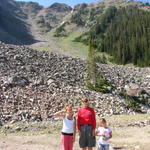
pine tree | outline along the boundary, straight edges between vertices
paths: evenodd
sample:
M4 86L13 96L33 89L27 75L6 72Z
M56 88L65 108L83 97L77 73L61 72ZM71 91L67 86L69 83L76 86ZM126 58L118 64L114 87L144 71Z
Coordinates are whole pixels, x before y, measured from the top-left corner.
M109 92L109 89L108 91L107 86L111 86L110 83L108 83L105 79L104 81L103 75L102 73L98 71L98 67L96 63L96 59L95 55L96 53L94 47L94 38L93 40L92 35L89 42L90 43L89 46L87 61L86 74L86 85L89 89L105 93Z
M86 83L87 85L91 85L95 87L96 87L96 81L97 71L97 67L95 59L95 51L93 47L93 40L94 39L90 38L90 42L89 47L87 61L87 68Z

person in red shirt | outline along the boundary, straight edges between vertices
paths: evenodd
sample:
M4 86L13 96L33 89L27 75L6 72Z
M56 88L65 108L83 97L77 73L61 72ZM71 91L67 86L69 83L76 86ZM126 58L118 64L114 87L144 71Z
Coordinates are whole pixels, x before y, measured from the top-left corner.
M77 115L77 124L80 138L79 139L79 144L81 149L84 150L92 150L92 147L95 147L96 143L95 135L96 121L95 113L93 108L89 107L89 100L87 98L83 98L81 101L82 103L82 107L78 110Z

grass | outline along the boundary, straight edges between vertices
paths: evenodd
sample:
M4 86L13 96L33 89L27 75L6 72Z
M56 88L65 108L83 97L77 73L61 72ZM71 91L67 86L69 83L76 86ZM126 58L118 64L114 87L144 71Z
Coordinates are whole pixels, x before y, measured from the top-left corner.
M138 127L130 128L113 129L113 138L111 140L111 145L114 147L122 147L123 150L125 149L130 150L134 150L138 149L145 150L149 150L149 147L148 149L147 144L149 143L150 133L149 135L146 131L149 129L148 125L147 127L139 128Z
M62 47L63 50L73 56L82 58L86 58L88 53L88 46L87 46L82 43L72 41L77 37L80 36L81 33L77 32L75 32L71 33L68 37L57 38L53 38L58 41L59 46Z
M52 51L49 47L39 46L31 46L31 48L36 50L43 51L44 50L52 52L50 51Z
M89 46L84 44L85 43L79 42L74 42L75 38L79 37L84 31L81 30L85 30L83 29L78 29L82 32L76 30L76 25L73 24L69 26L66 26L66 31L68 32L68 36L64 37L54 37L55 29L51 30L46 36L50 37L49 38L49 42L46 42L44 46L42 43L41 47L39 43L39 46L31 46L31 48L41 51L44 50L48 51L53 52L58 49L59 49L60 52L64 52L64 53L74 57L78 57L84 59L86 59L87 58ZM109 61L111 58L108 54L100 52L96 52L96 57L97 61L101 60L102 63L107 63L111 64L111 62ZM50 45L51 45L52 43L52 46L47 46Z
M50 135L59 133L60 128L61 130L61 125L60 121L58 121L52 125L52 123L50 122L28 122L30 123L26 122L20 122L12 124L7 124L1 127L0 128L0 135L7 135L7 134L19 136L28 135ZM18 127L22 129L18 131L16 130L14 130Z
M52 52L56 50L56 51L58 50L63 53L64 51L64 53L74 57L77 57L85 59L87 57L88 51L88 46L87 46L82 43L78 42L74 42L74 39L82 34L80 33L82 32L76 31L72 32L70 31L71 29L67 29L67 31L69 30L71 33L66 37L55 37L53 36L55 31L54 29L48 34L46 35L49 36L49 42L46 42L44 46L43 43L41 46L39 43L39 46L31 46L32 48L40 51L42 50L46 50ZM70 28L75 28L74 26ZM51 46L48 46L49 45Z
M12 124L7 124L4 126L0 127L0 135L2 136L4 132L4 130L7 134L20 135L32 134L30 135L46 134L51 135L59 133L61 129L62 123L61 121L57 121L52 124L51 122L31 122L27 123L23 122L20 122ZM109 125L109 126L114 128L119 126L120 127L126 127L127 124L140 121L150 120L150 114L137 114L135 115L120 115L106 116L105 118L107 121ZM14 132L16 127L21 127L22 129L26 128L29 130L22 131L18 131ZM98 116L97 118L97 127L100 118ZM146 131L150 134L150 130Z
M125 126L130 123L141 121L150 120L150 114L138 114L134 115L115 115L106 117L106 119L110 126L114 127L119 126Z

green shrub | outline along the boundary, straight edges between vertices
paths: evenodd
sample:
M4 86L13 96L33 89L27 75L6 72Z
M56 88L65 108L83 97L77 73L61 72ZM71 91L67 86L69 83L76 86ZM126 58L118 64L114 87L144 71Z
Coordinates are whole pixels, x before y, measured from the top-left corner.
M77 24L79 26L84 26L85 24L85 23L81 16L81 11L79 11L79 12L73 15L72 14L71 21L71 22Z
M69 35L66 33L65 27L66 23L63 23L62 25L57 28L56 29L54 33L54 36L57 37L65 37Z

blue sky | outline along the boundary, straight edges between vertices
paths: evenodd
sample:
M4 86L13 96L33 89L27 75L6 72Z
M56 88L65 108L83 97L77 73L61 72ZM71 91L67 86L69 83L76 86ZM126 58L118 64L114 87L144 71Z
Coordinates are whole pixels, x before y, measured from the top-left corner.
M18 1L24 1L29 2L30 1L37 2L42 5L47 6L48 6L54 3L54 2L65 3L71 6L73 6L80 3L87 3L100 1L102 0L15 0ZM139 0L145 2L149 2L150 4L150 0Z

